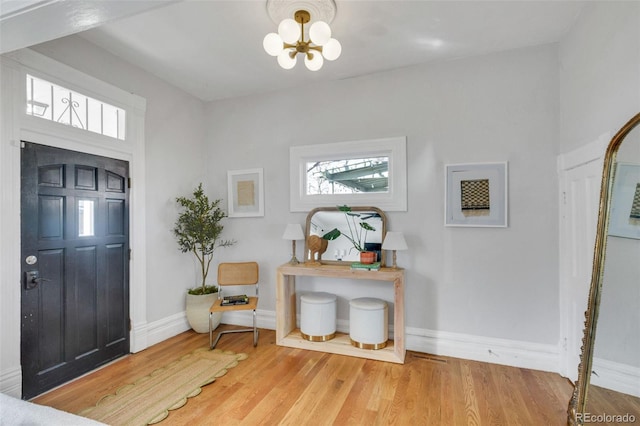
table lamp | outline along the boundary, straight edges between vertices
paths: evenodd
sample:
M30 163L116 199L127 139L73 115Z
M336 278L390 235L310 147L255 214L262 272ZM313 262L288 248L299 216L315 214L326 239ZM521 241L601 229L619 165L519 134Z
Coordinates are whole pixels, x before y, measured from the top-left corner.
M292 257L288 264L295 265L299 264L298 258L297 260L296 255L296 240L304 240L304 235L300 224L288 224L282 237L283 239L292 241Z
M396 269L398 268L396 262L396 250L404 250L408 249L407 245L402 232L394 232L388 231L386 235L382 245L382 250L392 250L393 254L393 263L391 268Z

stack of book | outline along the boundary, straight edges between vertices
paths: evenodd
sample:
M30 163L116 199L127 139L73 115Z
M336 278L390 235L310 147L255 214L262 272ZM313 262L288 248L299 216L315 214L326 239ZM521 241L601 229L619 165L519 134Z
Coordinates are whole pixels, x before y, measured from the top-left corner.
M364 264L359 262L355 262L351 264L351 269L354 270L362 270L377 271L379 270L381 266L380 262L376 262L369 264Z
M249 300L248 296L246 295L236 295L232 296L227 296L223 297L221 304L221 306L239 305L248 304Z

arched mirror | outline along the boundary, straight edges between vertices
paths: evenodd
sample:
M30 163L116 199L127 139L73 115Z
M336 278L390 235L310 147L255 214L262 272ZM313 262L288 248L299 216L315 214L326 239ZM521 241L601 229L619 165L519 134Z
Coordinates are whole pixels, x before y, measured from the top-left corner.
M359 261L359 252L354 246L352 240L356 240L362 248L377 253L377 259L382 265L386 265L385 252L381 247L386 233L386 217L383 211L375 207L350 207L348 213L336 207L320 207L310 211L307 216L305 236L305 262L317 262L327 264L348 264ZM313 247L325 234L337 229L341 235L334 239L324 241L325 247L319 250ZM366 229L362 227L361 223L366 223Z
M594 423L599 424L633 423L640 420L640 113L629 121L612 139L605 156L592 276L585 322L585 330L578 379L569 407L569 424L574 425Z

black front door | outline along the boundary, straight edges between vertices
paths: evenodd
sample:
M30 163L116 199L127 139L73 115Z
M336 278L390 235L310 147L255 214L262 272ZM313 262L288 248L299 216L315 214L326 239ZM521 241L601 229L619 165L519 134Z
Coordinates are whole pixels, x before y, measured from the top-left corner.
M21 158L21 269L22 273L21 312L21 357L24 399L28 399L129 352L129 321L128 162L29 143L23 143Z

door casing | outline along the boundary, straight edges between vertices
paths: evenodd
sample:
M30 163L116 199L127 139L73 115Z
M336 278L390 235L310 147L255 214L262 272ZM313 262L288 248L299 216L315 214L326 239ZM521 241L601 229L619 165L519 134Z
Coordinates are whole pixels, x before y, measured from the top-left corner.
M598 139L575 150L559 156L558 161L560 209L559 216L559 259L560 343L560 355L558 371L562 375L572 380L577 379L583 325L592 268L593 254L604 153L611 137L609 134L603 134Z
M20 233L20 140L28 140L35 143L129 161L132 181L130 211L130 244L132 252L130 267L131 298L130 302L131 334L131 352L138 352L149 346L149 331L147 323L146 238L144 219L146 214L145 197L146 189L145 166L145 120L146 102L144 98L120 89L29 49L25 49L0 56L0 86L2 93L0 100L0 168L0 197L2 204L0 211L0 277L0 333L3 337L0 343L0 391L16 397L21 396L20 335L20 260L21 256ZM109 100L127 111L126 140L114 143L114 139L25 115L25 87L26 73L49 80L81 92L91 92L96 96ZM155 341L162 340L160 335Z

